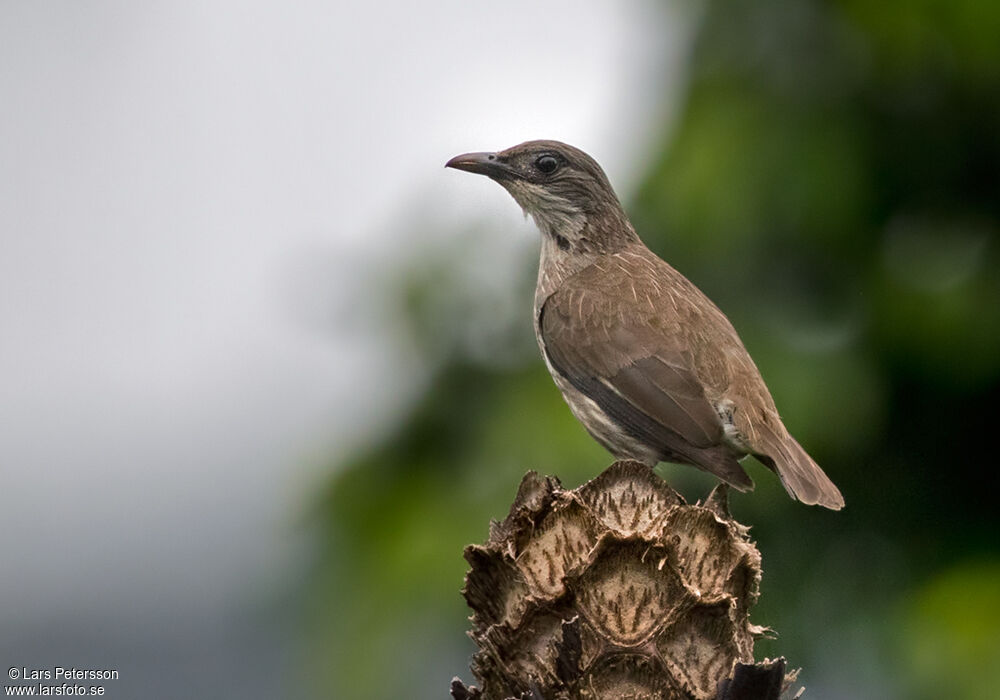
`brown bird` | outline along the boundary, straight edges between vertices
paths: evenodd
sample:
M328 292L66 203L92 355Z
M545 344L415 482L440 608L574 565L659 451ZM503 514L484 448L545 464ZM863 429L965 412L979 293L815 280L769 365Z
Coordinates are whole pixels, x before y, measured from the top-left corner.
M486 175L504 187L537 225L543 235L534 309L536 337L550 373L571 409L593 437L616 457L636 460L652 466L661 461L690 464L707 471L741 491L753 489L753 483L738 461L750 453L778 474L789 495L802 502L839 510L845 504L840 491L784 427L763 378L728 319L695 285L653 253L639 240L601 166L583 151L556 141L530 141L496 153L467 153L451 159L445 166Z

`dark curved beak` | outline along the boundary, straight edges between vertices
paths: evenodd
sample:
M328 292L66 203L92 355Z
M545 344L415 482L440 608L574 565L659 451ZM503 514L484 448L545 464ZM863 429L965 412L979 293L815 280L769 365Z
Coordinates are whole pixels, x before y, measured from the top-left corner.
M501 177L508 174L508 168L499 158L496 153L486 152L476 152L458 155L448 161L444 166L473 173L485 175L494 178Z

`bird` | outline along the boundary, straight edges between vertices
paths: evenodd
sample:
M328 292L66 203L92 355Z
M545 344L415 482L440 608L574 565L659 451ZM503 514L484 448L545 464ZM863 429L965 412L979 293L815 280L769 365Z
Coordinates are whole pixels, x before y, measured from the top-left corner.
M601 165L584 151L556 140L532 140L498 152L468 152L448 160L446 167L483 175L502 185L541 232L541 251L534 305L534 329L544 362L573 414L602 446L618 459L634 460L652 467L661 462L694 465L740 491L751 491L755 484L739 462L750 454L776 473L791 498L837 511L845 505L842 493L786 429L761 374L728 318L701 290L641 242Z

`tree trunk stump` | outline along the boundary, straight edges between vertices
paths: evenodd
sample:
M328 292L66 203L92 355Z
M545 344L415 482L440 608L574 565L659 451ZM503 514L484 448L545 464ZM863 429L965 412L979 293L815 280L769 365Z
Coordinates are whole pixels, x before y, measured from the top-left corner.
M725 486L718 486L703 503L690 505L646 465L622 460L576 490L565 491L557 479L530 472L524 477L506 520L492 523L487 543L467 547L464 555L471 566L463 592L472 612L470 635L479 647L471 667L481 686L468 688L455 678L451 695L457 700L558 699L775 700L794 682L795 673L786 676L784 659L754 665L753 643L768 630L749 623L749 610L757 600L762 560L745 527L731 519Z

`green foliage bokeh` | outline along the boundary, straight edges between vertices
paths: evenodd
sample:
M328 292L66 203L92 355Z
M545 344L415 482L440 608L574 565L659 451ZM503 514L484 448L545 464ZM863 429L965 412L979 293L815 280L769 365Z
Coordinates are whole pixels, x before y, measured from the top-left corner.
M1000 390L1000 4L971 1L746 1L704 2L678 126L652 144L649 170L627 209L646 243L700 286L730 316L765 376L789 427L844 491L848 509L834 514L790 502L772 474L750 465L757 492L734 498L734 514L751 525L763 554L765 576L756 621L774 627L782 636L759 645L757 654L786 655L818 697L987 698L990 666L1000 661L1000 570L993 472L992 419ZM416 288L398 289L400 312L435 369L423 398L370 449L339 465L316 512L324 547L304 603L311 632L309 670L323 693L335 698L443 697L451 674L469 675L461 548L486 536L489 518L502 518L524 471L537 468L575 486L612 461L573 420L531 347L533 340L527 303L522 323L511 328L518 361L463 351L459 315L435 315L433 300L464 293L443 276L430 274ZM695 498L712 483L694 470L661 466L666 477Z

